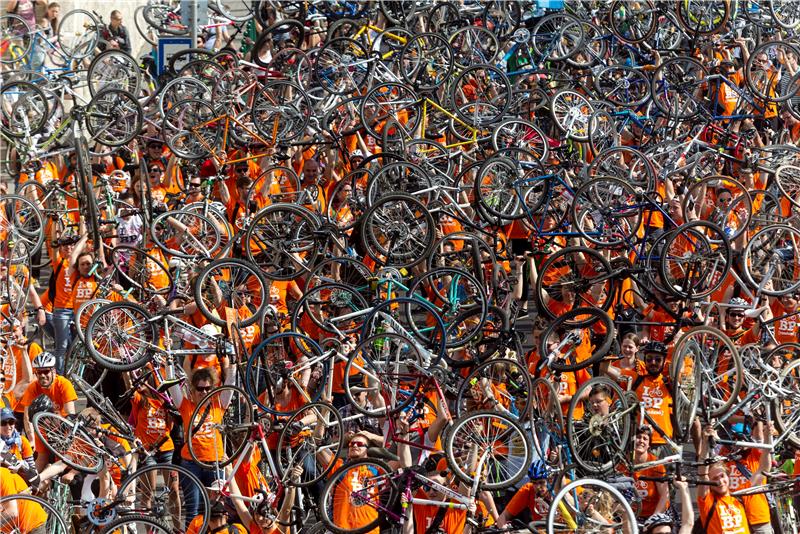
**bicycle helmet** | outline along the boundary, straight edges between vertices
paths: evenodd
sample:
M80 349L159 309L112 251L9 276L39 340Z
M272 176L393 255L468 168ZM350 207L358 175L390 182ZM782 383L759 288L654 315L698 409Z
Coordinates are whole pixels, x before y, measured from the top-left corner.
M664 513L660 513L650 516L645 522L643 528L643 532L646 534L652 529L658 526L671 525L673 524L673 520L668 514Z
M56 357L51 353L46 351L41 353L35 357L32 363L32 367L35 369L52 368L56 368Z
M547 466L544 462L540 460L535 460L530 466L528 472L528 478L531 480L540 480L547 479L549 475Z
M734 297L730 299L729 304L730 309L737 308L745 308L749 306L748 302L744 299L740 297Z
M42 394L35 398L28 407L28 417L32 420L35 415L39 413L53 412L55 407L51 399L47 395Z
M642 347L642 353L650 353L667 354L667 349L665 344L661 342L657 341L650 341Z

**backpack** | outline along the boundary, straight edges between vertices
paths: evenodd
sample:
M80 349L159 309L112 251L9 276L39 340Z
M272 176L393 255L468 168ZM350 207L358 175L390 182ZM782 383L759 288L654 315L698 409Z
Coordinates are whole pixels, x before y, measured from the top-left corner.
M59 262L53 271L50 277L48 284L48 293L47 293L49 301L52 304L54 301L56 294L56 289L57 279L63 266L63 262Z

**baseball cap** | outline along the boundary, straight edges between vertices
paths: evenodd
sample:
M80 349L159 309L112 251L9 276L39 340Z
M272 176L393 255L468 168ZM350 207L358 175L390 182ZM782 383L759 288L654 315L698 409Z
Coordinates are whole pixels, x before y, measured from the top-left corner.
M0 422L6 421L8 420L12 420L16 422L16 416L15 416L13 411L6 407L5 407L0 410Z

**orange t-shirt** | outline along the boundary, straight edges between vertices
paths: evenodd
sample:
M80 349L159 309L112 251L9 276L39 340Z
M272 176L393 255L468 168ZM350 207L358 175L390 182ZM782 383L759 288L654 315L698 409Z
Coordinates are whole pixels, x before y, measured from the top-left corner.
M86 302L92 299L97 289L98 285L97 281L95 277L81 277L76 280L73 290L73 311L77 314L78 308Z
M184 398L179 408L183 420L185 440L189 437L190 431L200 424L192 436L192 443L194 451L200 461L211 463L224 458L225 454L221 436L215 426L222 422L225 409L219 405L206 404L209 408L207 414L199 413L197 421L192 421L191 417L196 407L195 403L188 398ZM188 441L182 449L181 457L186 460L193 461L189 448Z
M775 323L775 337L779 344L798 342L798 320L800 314L777 320ZM774 317L780 317L789 313L779 301L775 300L771 305L771 309L773 313Z
M167 438L157 449L162 452L175 450L174 444L170 436L170 432L173 425L172 418L167 412L162 400L144 396L136 391L132 399L132 406L131 417L134 422L134 435L141 440L144 446L148 449L164 438Z
M29 406L33 400L43 394L51 399L58 413L62 416L66 416L65 405L69 402L77 400L77 396L74 387L68 379L62 376L56 376L50 387L46 389L42 388L38 380L34 380L27 388L19 402L20 406L25 407Z
M759 469L759 462L761 454L761 450L753 448L738 463L733 461L728 461L727 464L730 473L729 477L730 481L729 486L731 492L748 487L750 476ZM770 522L770 514L769 503L765 494L756 494L742 497L743 505L744 503L747 518L750 525L757 525ZM738 467L740 463L748 473L742 472Z
M666 476L666 470L664 465L656 466L634 473L635 487L641 499L641 506L640 517L649 517L653 514L660 498L657 487L657 482L648 480L640 480L640 477L662 477ZM648 454L646 462L650 462L659 459L654 455Z
M341 479L334 492L333 523L343 528L356 529L373 521L377 518L379 513L373 506L367 505L356 499L353 493L362 490L365 486L364 482L370 477L381 474L364 465L350 469ZM339 469L344 463L344 459L337 459L329 477ZM380 528L371 529L368 534L379 534Z
M527 508L530 512L532 521L544 520L549 510L549 503L542 499L537 497L534 483L530 482L522 486L515 494L506 506L505 511L509 517L515 517L521 513Z
M73 286L76 274L74 272L71 277L68 273L68 260L59 258L59 262L61 265L56 281L55 295L53 304L54 308L60 308L73 309L74 297Z
M645 375L643 379L635 391L646 411L668 437L673 438L673 433L671 415L673 408L673 401L670 390L664 382L663 374L655 378ZM653 432L651 444L662 444L666 441L659 432Z
M418 504L413 505L415 529L416 534L425 534L434 520L441 507L432 505ZM448 534L459 534L465 531L466 521L466 510L453 508L448 508L440 525L440 530ZM491 526L494 522L490 515L486 512L486 508L479 500L476 504L478 509L476 513L480 516L487 518L482 526ZM422 499L430 499L430 497L421 489L415 493L415 498Z
M703 497L698 499L698 505L699 517L708 534L749 534L750 531L743 504L736 498L730 495L721 497L717 497L710 491ZM711 517L710 521L706 522L713 506L716 506L716 510Z
M44 526L47 520L48 516L43 507L34 501L28 500L17 500L18 510L18 518L14 523L14 527L19 528L21 532L30 532L35 529ZM0 496L7 496L20 494L27 490L28 486L21 477L4 467L0 467ZM0 529L0 532L12 532L11 525L9 525L4 528Z

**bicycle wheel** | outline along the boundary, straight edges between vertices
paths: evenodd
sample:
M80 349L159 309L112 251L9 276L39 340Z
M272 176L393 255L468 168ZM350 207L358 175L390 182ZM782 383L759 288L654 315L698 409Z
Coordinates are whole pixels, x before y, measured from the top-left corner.
M752 236L744 252L744 270L745 280L753 287L758 289L761 293L771 296L781 296L797 291L800 286L800 272L797 267L798 246L800 245L800 232L792 226L781 224L773 224L765 227Z
M504 73L496 67L489 65L476 65L463 70L453 81L450 87L450 101L454 107L455 115L467 126L480 129L499 121L504 117L512 101L512 88L510 82Z
M383 131L386 127L386 121L391 118L403 118L400 127L404 137L412 137L418 125L420 118L420 101L412 87L401 83L388 82L374 86L361 100L359 107L359 115L362 123L368 134L377 139L381 139Z
M451 349L462 347L479 335L486 320L488 309L488 300L482 283L469 273L460 269L444 267L432 270L416 278L408 289L407 296L431 303L443 321L447 332L447 346ZM473 312L466 316L463 313L468 311ZM408 322L412 321L412 317L407 317Z
M198 213L177 210L163 213L157 216L152 222L150 230L154 243L165 253L171 256L190 259L211 258L221 245L221 235L220 231L212 220Z
M167 525L163 524L150 515L125 514L112 521L103 527L101 534L108 534L129 533L166 534L177 532L181 532L181 530L175 531L171 531ZM203 516L206 524L207 526L207 516Z
M611 275L612 269L605 257L598 250L582 247L568 247L552 255L540 266L534 294L540 313L552 320L559 316L542 298L543 293L559 307L567 306L571 308L582 307L597 307L606 312L611 305L616 288L616 281ZM564 292L574 295L574 299L568 295Z
M45 500L31 495L19 494L15 495L7 495L0 498L0 522L3 526L3 531L16 533L43 532L50 534L67 534L72 531L68 529L64 518L54 506Z
M622 65L614 65L604 69L597 74L595 80L595 87L599 97L615 105L626 107L637 107L643 105L650 97L650 81L643 71Z
M366 194L367 206L372 206L383 197L391 195L397 195L401 194L411 196L427 207L434 195L434 191L430 191L433 185L430 173L425 169L409 162L394 162L385 165L370 178L367 187ZM418 193L418 191L429 191L425 193ZM405 151L405 142L404 147L403 154Z
M660 272L666 288L669 292L681 298L701 298L714 292L723 282L731 266L731 249L728 239L720 227L704 221L694 221L678 228L665 242L662 254Z
M9 256L13 264L19 264L28 262L20 255L26 251L31 256L37 253L44 243L45 231L44 217L35 204L26 198L16 195L0 195L0 235L4 236L6 242L25 242L25 248L19 247L13 247Z
M677 4L676 14L679 22L690 34L710 35L719 32L724 27L728 20L730 15L730 0L714 0L710 1L702 0L680 0Z
M798 425L800 421L800 378L800 360L795 360L781 371L779 385L788 393L780 399L773 400L773 421L777 429L781 434L789 432L786 441L796 447L800 447L800 431Z
M68 56L72 60L80 60L94 53L100 37L100 24L89 11L78 9L70 10L58 23L57 40L64 55Z
M326 42L317 54L313 69L315 77L326 92L337 95L347 95L353 93L362 88L369 77L373 62L370 58L370 53L357 41L343 37Z
M226 309L230 308L237 311L234 322L241 328L250 326L261 320L269 300L269 291L260 271L250 263L244 260L230 258L216 260L207 265L198 275L194 284L194 296L198 309L206 319L219 326L227 325Z
M93 97L104 89L118 89L136 95L140 92L142 85L142 73L135 59L129 54L121 50L108 49L94 57L88 68L87 77L90 93Z
M251 119L256 128L270 143L287 142L303 135L309 122L313 107L310 99L300 86L287 81L279 80L265 84L255 97L252 104Z
M319 517L329 529L338 534L364 534L376 528L384 519L384 512L393 508L399 493L397 486L392 477L393 471L385 462L375 459L364 459L344 462L340 459L335 462L337 470L330 475L319 499Z
M197 79L186 76L182 76L173 79L166 83L159 93L157 101L157 108L161 117L164 118L169 110L176 105L184 100L191 99L207 101L211 101L211 89L206 85Z
M602 532L621 532L637 530L636 518L627 498L609 483L595 479L580 479L569 483L556 494L550 506L547 518L547 534L555 534L566 530L577 533Z
M616 177L625 181L634 188L639 188L646 192L652 191L656 180L656 174L652 163L645 154L638 150L629 147L619 146L614 146L597 154L587 170L587 176L592 177L605 176Z
M783 197L793 204L795 207L800 208L800 166L790 165L783 165L776 169L774 176L775 178L774 182L776 183Z
M168 268L162 260L163 256L156 247L152 254L131 245L118 245L112 249L110 254L112 263L123 285L134 287L146 294L167 295L171 293L173 288L173 282Z
M705 79L708 74L707 69L698 61L690 57L680 57L668 60L659 66L651 79L651 90L653 102L662 113L672 119L681 120L689 119L697 115L703 108L703 100L698 96L704 86L708 83Z
M44 127L49 115L48 100L43 91L34 84L23 81L12 81L3 84L0 90L0 108L3 112L0 116L0 131L12 138L27 138L40 132Z
M143 110L136 97L131 93L118 89L104 89L96 94L87 107L86 112L86 125L94 140L110 147L118 147L128 143L141 133L144 121Z
M217 149L220 145L223 128L219 127L219 121L215 109L208 103L202 100L194 98L188 98L178 102L165 113L162 125L161 135L168 146L177 156L187 159L199 159L208 157L212 149Z
M190 454L194 462L206 469L215 469L224 467L234 462L247 444L251 433L254 417L252 405L246 392L239 387L226 385L216 388L207 394L196 406L188 422L184 423L187 429L186 440Z
M141 368L149 359L152 351L158 347L159 337L156 325L148 311L143 306L130 302L115 302L102 307L90 318L86 331L86 345L89 350L89 354L99 365L110 370L121 372Z
M79 375L68 375L71 381L81 392L87 401L87 405L93 408L109 423L118 431L124 435L129 436L134 436L134 430L127 421L116 409L111 402L106 396L94 389L94 387L85 381Z
M408 40L400 53L399 62L400 60L401 75L406 82L419 90L426 91L435 89L441 86L447 81L454 69L453 51L450 47L446 38L438 33L421 33Z
M374 307L364 323L360 338L365 339L369 336L377 333L388 332L398 333L410 337L415 340L418 345L418 349L429 351L422 354L424 361L430 360L430 365L435 367L446 352L446 330L443 322L436 310L430 303L414 298L400 297L381 302Z
M701 385L700 366L696 365L691 353L684 355L672 353L670 376L673 384L672 389L673 408L670 415L674 434L674 439L678 442L685 442L689 440L691 429L696 417L700 403Z
M738 351L726 334L718 329L707 326L699 326L686 331L677 341L672 352L671 375L675 375L680 371L683 376L693 372L690 366L699 368L694 372L695 388L700 388L697 394L712 417L719 417L725 414L738 398L744 379L741 359Z
M631 243L639 230L642 219L642 213L638 194L628 182L612 177L598 177L580 186L575 193L571 208L573 220L579 232L584 238L600 247L611 247Z
M280 416L291 416L306 404L318 401L322 394L330 368L330 357L323 357L323 349L311 338L296 332L285 332L270 336L254 349L247 363L245 374L245 388L252 402L268 413Z
M546 189L547 180L537 181L533 187L528 185L520 186L520 182L525 183L527 176L520 178L518 165L511 159L494 156L485 161L481 166L474 182L474 194L481 206L491 215L507 220L520 219L525 217L526 213L523 209L520 198L527 198L529 190L535 188Z
M11 65L24 62L30 51L35 38L31 35L32 31L28 24L22 17L9 13L0 16L0 64Z
M306 280L304 292L308 292L315 287L324 284L341 283L360 292L366 299L368 295L365 291L369 281L368 280L372 275L370 269L362 262L354 258L345 256L329 258L318 263Z
M548 161L549 151L549 146L547 137L538 126L528 121L515 118L511 118L503 121L499 124L495 128L492 134L492 144L495 150L501 150L507 148L511 148L520 147L534 154L539 161L544 162Z
M365 313L357 314L369 308L367 301L353 288L342 284L332 283L325 283L317 286L307 291L295 306L292 316L292 331L314 330L308 321L318 328L332 334L350 334L362 329Z
M107 369L97 365L91 356L87 347L82 339L75 339L70 345L65 355L65 375L70 376L74 374L84 380L92 386L96 388L100 387L107 373ZM109 301L99 305L101 306L111 301ZM5 375L9 376L7 370Z
M434 244L436 227L432 215L418 199L407 195L396 194L386 196L378 200L364 215L361 222L361 239L367 254L374 260L384 266L399 268L410 268L424 261L430 253Z
M588 141L589 131L589 120L591 116L595 111L591 103L582 95L574 91L568 90L562 90L555 94L551 99L550 108L552 117L557 127L564 133L567 138L579 141Z
M795 58L800 57L800 50L791 43L782 41L769 41L759 45L751 52L745 64L744 72L748 87L758 97L769 102L784 102L796 96L798 87L793 73L785 66L786 60L780 61L778 60L790 56ZM778 85L782 80L784 84L789 80L788 86L782 90L778 89Z
M421 355L413 341L406 337L392 332L383 332L364 338L349 355L344 371L344 392L353 410L369 417L383 417L395 415L407 407L416 399L420 388L420 380L419 369L423 364Z
M95 440L85 429L80 420L71 421L57 414L46 412L40 412L34 416L32 421L36 437L46 446L48 450L70 467L83 473L96 474L104 468L104 452L95 444Z
M537 453L538 457L550 465L557 466L561 463L561 445L566 443L564 419L557 392L551 380L547 378L537 378L532 382L531 389L530 416L532 441Z
M562 61L574 55L583 48L585 36L582 24L579 19L567 13L553 13L542 18L532 27L530 42L534 50L540 57L540 61Z
M298 20L287 17L268 26L263 30L254 44L251 53L254 62L261 67L267 68L270 62L277 52L283 49L290 48L304 48L303 44L305 37L305 26Z
M319 253L316 242L316 234L318 222L314 214L303 207L287 204L273 204L258 213L248 229L244 240L248 259L261 269L263 275L270 280L292 280L310 271Z
M611 347L615 333L614 325L608 314L598 308L577 308L563 314L550 324L540 338L539 353L542 357L542 364L557 372L570 372L585 368L602 359Z
M530 376L526 367L521 364L516 360L501 356L484 362L475 368L464 380L458 390L455 412L455 416L459 417L473 411L483 410L496 411L519 421L526 420L530 414L531 396L533 391Z
M631 43L639 43L649 38L656 29L657 23L656 10L650 0L639 3L631 3L624 0L617 0L611 4L609 16L610 26L612 33L624 41Z
M327 467L319 465L316 459L319 452L328 451L336 458L341 453L344 440L344 430L341 417L337 409L326 403L312 403L305 406L286 421L278 439L277 452L277 466L282 480L288 485L302 487L309 487L324 479L334 467L334 462L330 462ZM289 475L293 468L298 465L304 466L304 471L299 482L292 481Z
M533 452L525 432L516 420L500 413L489 411L480 411L465 415L454 422L446 437L445 448L448 463L451 470L463 483L471 485L475 483L475 478L480 476L479 488L486 490L497 490L509 487L522 478L530 466Z
M569 446L573 457L580 467L587 472L594 474L606 472L624 457L632 429L633 409L629 404L626 395L616 382L606 377L596 377L582 384L572 397L566 419L566 430ZM604 388L603 401L599 403L583 403L595 387Z
M124 479L117 493L118 498L123 499L129 513L135 515L146 515L168 530L165 532L176 533L185 532L186 526L193 518L187 516L187 505L192 498L199 498L198 514L204 518L198 528L198 532L202 532L208 524L210 504L206 489L198 478L184 467L168 464L159 464L140 468ZM113 532L143 532L152 533L152 529L131 531L121 530L109 530Z
M690 187L688 192L684 196L682 207L684 214L692 213L697 216L698 220L704 220L721 227L729 240L733 242L749 227L753 202L747 188L737 180L726 176L707 176Z

